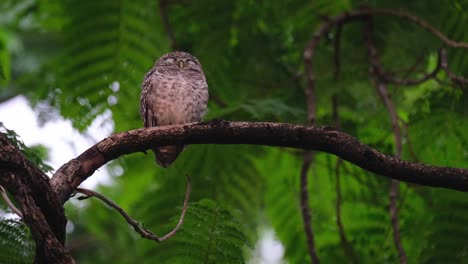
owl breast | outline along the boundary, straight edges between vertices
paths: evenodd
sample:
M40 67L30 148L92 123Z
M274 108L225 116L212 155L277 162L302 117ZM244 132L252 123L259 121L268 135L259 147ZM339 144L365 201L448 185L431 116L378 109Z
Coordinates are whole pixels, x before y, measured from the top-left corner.
M186 74L178 73L171 76L156 74L154 80L156 88L154 92L155 98L153 111L156 115L157 125L167 125L188 123L195 122L199 122L204 115L206 111L208 96L208 91L205 79L203 75L194 73Z

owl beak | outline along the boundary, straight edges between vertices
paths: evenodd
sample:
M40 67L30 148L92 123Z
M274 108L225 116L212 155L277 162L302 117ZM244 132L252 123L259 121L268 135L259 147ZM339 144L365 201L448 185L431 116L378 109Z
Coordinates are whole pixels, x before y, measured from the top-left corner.
M186 66L185 65L184 61L180 60L180 62L179 60L177 64L180 69L182 69Z

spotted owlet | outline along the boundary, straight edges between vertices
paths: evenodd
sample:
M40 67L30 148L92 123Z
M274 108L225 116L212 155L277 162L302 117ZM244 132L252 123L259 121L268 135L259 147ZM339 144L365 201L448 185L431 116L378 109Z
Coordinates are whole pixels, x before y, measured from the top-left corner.
M142 86L142 90L140 98L140 112L145 127L149 127L199 122L206 112L208 97L208 88L201 64L195 57L188 53L184 52L171 52L160 57L156 62L154 66L145 76ZM184 146L164 146L152 148L155 155L155 159L156 163L163 167L169 166L178 156L184 148Z

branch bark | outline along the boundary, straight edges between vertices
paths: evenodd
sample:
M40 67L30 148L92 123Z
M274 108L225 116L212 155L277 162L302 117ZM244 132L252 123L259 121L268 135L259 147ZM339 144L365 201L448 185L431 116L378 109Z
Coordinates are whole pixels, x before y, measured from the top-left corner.
M50 181L50 186L43 189L34 189L37 179L47 185L47 180L22 156L18 156L19 150L12 147L2 133L0 139L0 182L19 202L25 221L30 227L37 244L38 256L58 261L52 263L73 263L60 240L60 231L55 237L56 226L64 228L60 221L54 227L41 212L48 209L39 208L34 192L44 198L56 195L58 202L48 201L57 206L55 216L63 216L63 204L81 183L90 176L99 168L108 162L121 156L137 152L144 152L152 146L196 144L247 144L288 147L300 149L321 151L333 154L364 169L386 177L423 185L447 188L462 191L468 191L468 169L440 167L405 161L382 153L360 142L356 139L331 127L305 126L282 123L250 122L231 122L216 120L211 122L137 129L114 134L91 147L79 156L62 166L54 175ZM19 164L17 158L21 158Z
M92 175L94 171L108 162L121 156L136 152L144 152L153 146L196 144L244 144L276 146L315 150L333 154L368 171L390 178L428 186L445 188L468 192L468 169L441 167L406 161L384 154L360 142L356 139L331 127L305 126L282 123L254 122L232 122L216 120L210 122L136 129L118 133L112 135L93 146L76 158L62 166L54 175L51 180L51 185L62 203L66 201L79 184Z
M45 263L44 259L51 263L73 263L73 260L64 246L65 240L65 227L67 221L64 214L63 207L49 184L47 176L24 156L18 148L10 142L5 134L0 133L0 185L7 189L9 193L14 196L20 207L23 219L30 228L31 233L36 243L36 252L35 263Z

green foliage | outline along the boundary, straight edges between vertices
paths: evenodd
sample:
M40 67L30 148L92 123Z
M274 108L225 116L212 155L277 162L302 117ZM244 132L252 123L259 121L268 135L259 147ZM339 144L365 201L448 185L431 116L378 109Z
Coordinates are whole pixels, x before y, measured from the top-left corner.
M245 245L251 245L251 241L244 235L242 222L235 218L230 212L211 200L204 199L189 206L183 227L173 239L156 247L152 245L143 249L143 254L148 257L145 262L152 263L244 263L245 260L243 252ZM176 223L177 219L171 223L171 229Z
M10 78L10 66L9 53L7 47L8 36L0 27L0 80L6 80Z
M210 89L208 118L304 123L306 119L304 69L302 60L304 48L326 15L333 16L362 6L362 1L298 1L223 1L213 0L191 1L170 1L165 11L159 9L158 1L85 1L7 0L0 3L0 74L6 77L0 95L26 94L44 119L54 119L51 109L56 110L83 132L96 117L105 113L118 132L141 127L138 109L141 81L158 56L169 51L167 30L173 31L177 48L194 53L202 62ZM285 258L291 263L309 263L299 201L299 176L303 156L298 151L252 146L193 145L186 150L169 169L162 169L154 165L152 152L147 155L135 154L120 158L110 165L113 171L121 171L110 186L100 187L100 191L120 205L146 227L160 235L174 228L180 214L187 174L192 178L192 195L183 227L172 239L160 244L142 239L112 210L108 209L99 201L91 200L82 207L69 204L66 212L74 227L67 239L73 256L81 263L242 263L249 259L260 226L270 225L285 247ZM363 40L362 23L355 21L345 25L341 34L341 69L338 80L333 77L335 28L330 31L317 48L314 63L317 99L317 124L334 125L331 97L337 96L341 129L382 152L393 154L395 146L389 116L368 77L369 64ZM467 91L451 85L444 72L438 78L413 87L389 87L404 129L403 158L443 166L468 167ZM466 196L458 192L401 184L399 200L401 235L410 263L464 263L468 244L465 224L468 218ZM347 239L360 263L397 263L398 257L393 241L389 213L388 180L368 173L345 162L340 168L341 218ZM385 70L403 77L411 66L415 65L410 77L420 77L435 67L441 41L418 26L390 16L375 17L376 45ZM309 188L313 227L318 255L323 263L344 263L351 262L340 240L336 217L336 157L318 152L309 174ZM404 10L425 19L452 39L466 42L467 0L445 2L435 1L375 0L364 4L374 7ZM449 66L456 74L468 73L467 50L448 49ZM1 129L33 160L44 169L45 152L25 147L13 130ZM163 26L161 12L166 12L170 28Z
M0 122L0 133L4 133L8 139L20 149L23 154L44 172L49 172L54 171L52 167L44 162L44 160L48 159L48 149L42 145L27 146L19 139L19 135L13 130L8 129L4 126L2 122Z
M0 218L0 237L2 238L0 241L0 263L5 264L21 264L32 263L34 259L35 244L26 225L23 222L16 220Z

